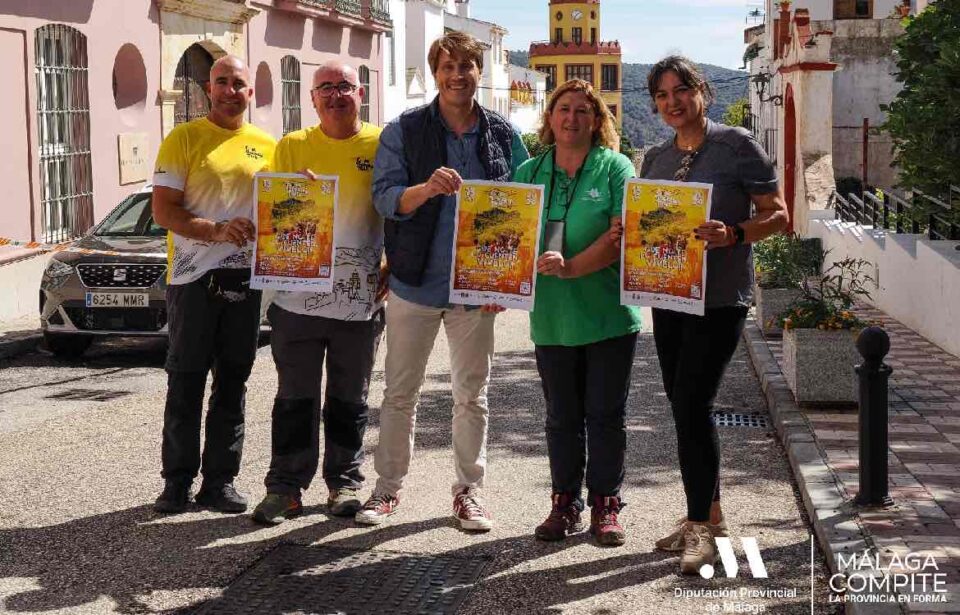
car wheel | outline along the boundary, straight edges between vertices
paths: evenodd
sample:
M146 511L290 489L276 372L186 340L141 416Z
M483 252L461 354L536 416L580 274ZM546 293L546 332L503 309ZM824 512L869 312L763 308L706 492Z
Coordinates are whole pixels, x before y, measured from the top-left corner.
M87 349L93 341L92 336L78 335L62 335L45 333L44 338L47 347L55 356L66 359L75 359L80 357Z

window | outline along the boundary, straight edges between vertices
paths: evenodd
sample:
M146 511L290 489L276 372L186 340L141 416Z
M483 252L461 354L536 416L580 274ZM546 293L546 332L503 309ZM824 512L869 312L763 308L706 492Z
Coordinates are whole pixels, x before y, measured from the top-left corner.
M547 73L546 88L548 92L556 88L556 83L557 65L538 65L534 67L538 72Z
M619 90L619 67L615 64L604 64L601 68L601 90L608 91L614 91Z
M90 126L87 47L86 37L79 31L63 24L49 24L36 29L35 42L37 101L42 239L48 242L59 242L80 236L93 225L93 191L90 146Z
M586 64L566 65L566 80L575 79L581 79L593 85L593 65Z
M591 36L590 41L591 45L595 45L597 42L597 30L596 28L592 28L590 30L591 32Z
M358 70L360 85L363 89L363 95L361 99L361 104L359 116L362 121L366 122L370 122L370 101L371 97L370 88L370 72L368 67L361 65Z
M282 111L282 129L284 134L301 129L301 93L300 62L294 57L289 55L281 58Z
M834 7L834 19L870 19L873 15L873 0L835 0Z
M575 44L580 45L582 42L582 28L578 27L574 27L572 30L572 39Z
M210 105L209 99L205 88L213 62L213 57L207 50L200 45L195 43L184 52L179 61L175 72L174 89L183 92L176 102L174 112L175 125L203 117L209 113Z
M564 14L560 11L557 11L555 15L556 21L562 21L563 15Z
M557 27L559 28L555 28L554 35L554 43L561 43L563 40L563 32L562 28Z
M393 31L387 31L386 36L387 50L384 61L384 69L386 73L387 86L396 86L396 72L395 67L396 63L395 52L395 44L396 44Z

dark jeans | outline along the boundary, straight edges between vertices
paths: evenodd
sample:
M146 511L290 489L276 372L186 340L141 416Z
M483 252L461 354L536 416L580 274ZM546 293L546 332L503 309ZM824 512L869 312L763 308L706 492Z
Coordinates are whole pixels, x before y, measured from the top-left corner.
M637 333L580 346L536 346L535 352L546 401L546 431L553 493L571 494L582 506L581 493L585 467L588 501L592 502L595 497L618 496L623 481L626 440L625 422L626 406Z
M226 298L210 285L210 276L191 283L169 286L166 293L168 317L169 347L166 363L168 382L162 441L162 476L168 480L191 482L201 470L205 484L214 485L232 481L239 471L244 435L245 384L255 359L259 330L260 292L248 289ZM202 413L207 374L211 370L213 375L202 457L200 443Z
M345 321L293 313L273 305L268 313L272 327L271 346L278 374L279 386L272 417L272 449L270 467L264 482L268 492L298 495L310 486L319 465L319 436L321 413L322 372L325 358L328 379L322 413L324 437L323 476L328 488L361 487L365 478L360 469L363 461L363 439L368 420L367 396L370 378L384 324L383 310L377 312L370 321Z
M653 310L654 336L666 394L670 402L676 426L680 467L687 503L687 518L692 521L708 521L711 502L719 499L719 473L720 457L718 435L710 413L725 370L735 351L743 330L747 311L746 307L720 307L706 310L704 317L657 309Z

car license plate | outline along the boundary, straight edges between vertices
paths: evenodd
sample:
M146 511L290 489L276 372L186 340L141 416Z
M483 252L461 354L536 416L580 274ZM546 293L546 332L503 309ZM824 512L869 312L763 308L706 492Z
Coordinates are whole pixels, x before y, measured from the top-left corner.
M91 308L145 308L149 307L149 293L126 293L104 292L86 292L86 307Z

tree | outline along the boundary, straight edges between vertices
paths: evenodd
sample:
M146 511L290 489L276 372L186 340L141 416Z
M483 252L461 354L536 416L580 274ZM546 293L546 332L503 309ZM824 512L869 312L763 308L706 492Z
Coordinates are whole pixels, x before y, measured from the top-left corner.
M888 115L884 128L894 140L894 162L901 170L899 187L919 190L936 195L946 194L950 184L960 185L960 102L960 2L942 0L930 4L926 10L905 20L905 33L894 43L898 69L897 78L904 86L891 104L880 106Z
M540 143L537 133L523 133L521 138L531 157L535 157L543 153L548 147Z
M620 137L620 153L626 156L633 161L639 152L633 144L628 134L618 128L617 131Z
M748 127L750 112L750 107L749 100L745 97L737 100L730 105L723 114L722 123L729 126L742 127Z

